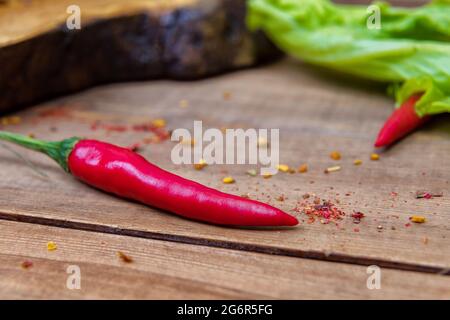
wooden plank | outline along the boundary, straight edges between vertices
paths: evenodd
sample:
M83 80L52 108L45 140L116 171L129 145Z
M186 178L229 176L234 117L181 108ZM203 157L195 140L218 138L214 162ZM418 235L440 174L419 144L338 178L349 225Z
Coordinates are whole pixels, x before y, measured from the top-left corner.
M378 298L384 299L395 298L434 298L441 299L450 298L450 277L381 269L381 290L368 290L366 284L368 275L365 267L284 257L189 245L129 237L63 229L23 223L0 221L0 298L5 299L48 298L52 299L79 298L103 299L156 298L176 299L205 298L238 299L259 298L309 299ZM81 275L81 290L67 290L66 282L69 275L66 271L69 265L79 266ZM124 263L115 255L119 249L134 259L132 263ZM47 252L46 245L47 241L54 241L58 247L56 251ZM22 261L31 261L34 265L26 270L21 267Z
M384 95L384 87L370 82L356 81L290 61L270 66L231 74L199 82L180 82L160 81L112 85L91 90L46 104L20 113L23 119L20 125L5 128L24 133L35 133L39 138L58 139L74 135L102 139L127 146L149 136L135 131L117 132L90 129L96 119L107 123L130 124L160 118L167 120L169 129L192 128L193 120L203 120L204 127L281 128L280 161L294 167L307 162L311 168L307 174L279 174L269 179L246 176L247 165L209 166L200 172L189 166L175 166L169 158L174 143L168 141L144 146L142 154L155 163L173 172L219 189L239 195L249 193L252 198L268 202L294 214L304 221L299 227L283 230L262 230L223 228L190 221L137 204L124 201L94 190L74 180L43 156L15 148L49 176L43 179L6 150L0 148L0 210L2 218L154 238L289 255L363 264L376 264L398 268L447 273L450 266L449 223L450 202L448 197L450 169L450 143L447 118L442 117L382 154L379 162L368 160L377 131L392 109L393 101ZM307 217L292 210L307 192L325 199L342 201L339 205L347 215L338 228L333 224L307 223ZM432 199L414 199L414 193L419 189L444 191L444 197ZM427 217L427 223L409 225L409 218L413 213ZM362 211L367 216L356 226L349 215L354 211ZM221 179L226 173L236 177L236 185L222 185ZM342 165L342 171L327 175L323 173L324 168L336 164ZM338 149L344 157L341 161L330 160L328 154ZM356 157L364 160L358 168L351 163ZM187 108L179 108L181 98L190 102ZM231 92L231 98L223 99L223 92ZM280 202L275 199L283 194L287 200Z

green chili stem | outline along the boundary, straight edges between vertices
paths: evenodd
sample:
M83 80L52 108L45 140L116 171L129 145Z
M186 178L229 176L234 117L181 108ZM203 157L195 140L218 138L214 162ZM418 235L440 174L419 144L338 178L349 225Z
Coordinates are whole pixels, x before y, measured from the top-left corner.
M74 137L60 141L53 142L40 140L36 139L26 136L18 134L8 132L4 131L0 131L0 140L8 141L13 143L24 147L28 149L34 150L45 154L55 160L65 171L70 172L68 165L68 157L73 149L76 143L82 139Z

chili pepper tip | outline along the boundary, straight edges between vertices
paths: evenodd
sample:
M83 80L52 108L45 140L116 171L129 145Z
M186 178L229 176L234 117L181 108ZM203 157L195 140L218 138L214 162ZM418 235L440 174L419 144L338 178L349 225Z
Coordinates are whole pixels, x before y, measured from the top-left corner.
M415 104L420 98L422 94L415 94L403 103L401 107L395 110L387 120L379 133L374 146L378 148L388 146L399 140L419 127L427 121L430 117L420 117L415 110Z

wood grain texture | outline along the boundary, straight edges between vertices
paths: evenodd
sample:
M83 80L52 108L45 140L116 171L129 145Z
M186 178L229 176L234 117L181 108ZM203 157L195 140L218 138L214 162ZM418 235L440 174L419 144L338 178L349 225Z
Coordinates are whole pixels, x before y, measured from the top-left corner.
M381 269L381 290L368 290L366 284L368 275L365 267L251 253L136 238L79 231L21 223L0 221L0 297L10 299L16 298L25 299L39 298L58 299L130 299L134 298L179 299L219 298L224 299L271 299L275 298L294 299L347 299L356 298L371 299L375 298L384 299L394 298L399 299L450 299L450 277ZM69 265L77 265L81 272L81 290L67 290L66 282L69 275L66 271ZM133 259L133 263L125 263L116 256L119 249ZM58 247L56 251L47 252L46 245L47 241L54 241ZM21 267L22 261L31 261L34 265L26 270Z
M166 119L168 129L191 128L194 120L203 120L204 127L253 128L280 128L280 161L295 167L306 162L311 168L307 174L279 174L269 179L246 176L247 165L209 166L200 172L189 166L174 166L169 158L174 143L168 141L144 146L142 153L149 160L173 172L221 190L240 195L249 193L249 197L270 203L296 215L303 221L298 227L284 230L263 230L223 228L190 221L138 204L127 202L89 188L65 174L45 157L13 147L31 160L49 178L42 178L6 150L0 148L0 214L2 218L143 237L335 261L341 261L365 265L369 264L447 274L450 266L449 223L450 130L447 116L439 118L391 149L381 153L380 162L369 161L373 140L379 128L392 109L393 103L384 93L384 87L376 83L356 81L288 60L271 66L240 72L198 82L181 82L161 81L113 85L95 89L45 104L21 113L22 123L17 126L7 126L7 130L36 134L38 138L59 139L74 135L105 140L126 146L141 140L149 135L132 131L120 132L90 129L93 122L100 120L105 123L128 125L160 118ZM292 210L305 193L313 193L322 198L334 201L338 197L347 215L337 228L334 224L307 223L307 217ZM431 199L415 199L414 194L419 189L444 191L444 197ZM356 226L349 215L354 211L362 211L367 216ZM410 225L409 217L414 214L426 216L427 223ZM336 164L343 166L341 171L327 175L322 172L326 167ZM236 178L235 185L222 185L221 180L226 174ZM330 160L329 153L338 149L344 158L340 161ZM182 98L189 102L188 108L179 108L179 102ZM351 163L357 158L363 159L363 165L356 167ZM280 202L275 199L283 194L287 200ZM224 91L232 94L228 100L223 98Z

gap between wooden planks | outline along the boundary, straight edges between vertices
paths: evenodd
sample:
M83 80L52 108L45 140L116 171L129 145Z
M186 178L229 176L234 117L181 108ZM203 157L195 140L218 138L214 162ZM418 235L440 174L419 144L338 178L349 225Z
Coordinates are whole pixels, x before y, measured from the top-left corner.
M366 285L368 276L365 267L337 263L333 263L197 246L129 237L4 221L0 221L0 298L5 299L87 299L142 299L146 298L163 299L271 299L275 298L294 299L347 299L351 298L366 299L406 299L449 299L450 278L436 275L381 269L381 288L369 290ZM69 290L66 285L68 277L67 268L74 265L80 267L81 281L81 290ZM116 255L119 250L133 259L132 263L125 263ZM49 252L46 248L47 241L56 242L57 250ZM33 265L25 270L21 265L25 260Z
M354 225L348 215L339 229L332 225L302 223L298 228L279 230L252 230L224 228L189 221L140 205L121 200L89 188L71 178L42 156L20 149L49 178L42 178L5 150L0 150L0 212L3 219L15 220L214 246L360 264L376 264L386 267L448 274L450 264L448 178L450 174L450 144L448 124L438 120L381 155L380 162L369 162L373 139L379 127L392 110L393 102L385 96L383 87L375 83L352 80L332 73L328 74L292 61L286 61L274 65L195 82L157 81L106 86L58 100L22 112L23 123L7 129L25 133L35 133L37 137L55 140L75 135L101 139L128 146L144 137L132 131L117 133L89 129L95 120L124 124L159 118L166 119L169 128L191 128L193 120L203 120L205 127L281 128L281 161L295 167L306 162L310 167L308 174L279 174L270 179L245 176L246 166L212 166L196 172L191 166L174 167L169 158L173 143L167 142L146 146L141 153L154 163L183 176L237 195L249 193L252 198L271 203L304 219L303 215L291 211L304 193L314 193L322 198L334 200L339 193L340 205L349 215L355 210L367 214L360 225ZM428 200L416 200L413 193L419 189L444 189L444 197ZM54 108L72 111L64 117L40 117L40 111ZM412 214L425 215L427 220L426 224L406 226ZM325 176L323 168L340 163L342 171ZM221 178L226 174L236 177L236 185L222 185ZM339 163L327 157L332 150L339 150L344 157ZM356 158L363 158L363 165L355 168L351 162ZM179 108L181 98L190 101L187 108ZM287 198L282 203L275 200L281 193ZM223 92L231 92L231 99L223 99Z

